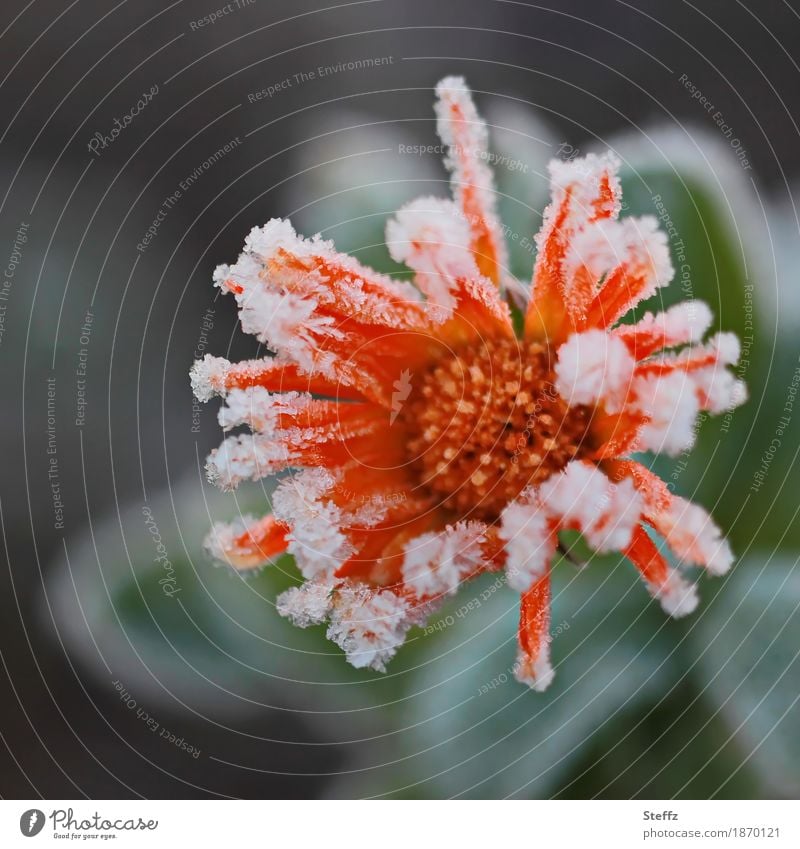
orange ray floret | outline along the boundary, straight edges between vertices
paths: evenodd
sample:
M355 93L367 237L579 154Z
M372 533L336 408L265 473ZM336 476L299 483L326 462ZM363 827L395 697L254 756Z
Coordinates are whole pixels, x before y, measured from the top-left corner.
M304 374L295 363L282 361L272 357L232 363L225 359L207 354L202 360L197 360L192 370L192 385L196 396L201 400L207 400L216 395L224 396L234 389L245 389L258 386L274 392L302 391L333 397L342 400L363 400L364 396L351 387L344 386L339 382L327 380L321 376Z
M588 279L585 272L573 273L581 263L575 261L570 269L570 249L577 234L593 223L616 218L620 208L620 188L616 175L617 161L613 156L601 157L590 155L584 159L567 162L554 161L551 166L552 201L545 211L542 228L536 239L538 250L533 279L533 295L527 311L525 328L526 338L547 340L554 344L564 340L571 329L581 329L585 322L585 312L594 294L593 287L597 280Z
M540 691L547 689L552 680L554 673L550 663L550 571L548 566L544 574L538 578L528 590L522 594L520 605L519 650L515 672L519 680Z
M488 165L488 135L486 124L478 114L463 78L450 76L440 82L436 89L438 100L436 106L438 132L448 149L446 164L452 174L452 183L456 202L470 230L470 246L480 273L499 285L506 274L508 262L501 225L497 216L492 173Z
M670 568L666 560L641 524L634 531L631 543L624 551L625 555L634 563L653 596L658 599L666 612L676 618L690 614L697 608L698 598L694 586L683 579L678 572Z
M248 518L242 520L234 527L222 525L215 526L208 540L217 558L240 570L251 569L262 565L286 551L288 544L287 536L290 532L289 526L277 520L271 514L256 520Z
M665 311L654 315L648 312L637 324L617 326L613 334L624 341L634 359L640 361L666 348L671 348L682 345L692 345L699 342L712 323L711 311L705 303L695 300L677 304Z

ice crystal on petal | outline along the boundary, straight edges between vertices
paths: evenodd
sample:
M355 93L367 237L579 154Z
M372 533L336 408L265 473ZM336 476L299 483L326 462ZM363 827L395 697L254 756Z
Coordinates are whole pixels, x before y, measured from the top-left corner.
M257 480L281 470L291 460L291 451L286 445L273 441L258 434L240 434L226 439L209 457L206 466L207 474L210 481L225 491L234 490L243 480Z
M314 468L288 478L279 485L273 496L273 512L276 517L286 522L292 529L288 537L287 551L294 556L303 575L308 579L323 575L330 575L353 550L344 532L342 510L334 504L324 500L323 496L335 485L335 479L326 469Z
M507 559L506 572L509 586L520 593L528 590L534 581L543 575L556 549L557 541L553 523L542 503L534 498L533 502L516 501L503 510L501 534L506 543Z
M627 399L636 363L623 341L601 330L590 330L583 333L575 334L559 348L556 369L556 386L562 396L573 405L592 404L602 400L610 413L619 411Z
M719 529L705 510L699 506L676 496L669 510L659 515L655 523L657 528L666 538L668 543L678 555L687 562L705 566L711 574L722 575L729 571L733 561L733 556L728 542L723 538Z
M276 600L276 607L279 614L288 619L295 625L302 628L320 624L327 619L333 603L331 597L334 585L321 581L308 580L299 587L293 587L283 592Z
M623 481L617 484L613 483L601 472L586 462L579 461L570 463L563 472L552 477L539 487L539 497L549 513L557 517L564 527L574 527L582 532L591 546L599 551L606 551L624 548L630 540L631 534L641 515L641 501L631 481Z
M700 407L691 379L678 371L664 376L649 375L637 378L635 385L635 399L632 406L647 417L639 433L642 448L675 456L692 447L695 439L695 423Z
M551 192L551 203L546 211L541 233L546 233L546 227L569 193L571 201L567 226L572 232L602 212L605 217L615 218L621 210L621 188L617 174L620 166L618 158L610 151L602 155L590 153L584 157L565 160L553 159L549 165ZM609 190L604 194L598 190L607 178Z
M471 245L481 272L499 283L508 265L507 251L496 207L496 193L492 171L488 164L488 131L485 123L476 110L468 87L462 77L446 77L436 86L437 100L435 105L438 135L449 150L444 163L452 174L451 184L455 201L470 226L472 236Z
M664 611L675 618L679 618L689 615L695 611L699 603L699 599L695 585L687 581L675 570L670 570L667 579L659 586L651 586L652 593L660 602Z
M240 517L229 523L220 522L214 523L204 542L204 548L217 560L222 563L228 562L227 552L233 548L234 540L246 531L249 525L255 521L255 517L248 514Z
M636 324L619 326L615 332L617 337L629 342L635 353L641 352L640 357L661 349L687 344L693 345L698 343L711 325L713 318L710 308L702 301L694 300L677 304L658 314L646 313Z
M204 358L196 361L190 373L191 384L194 395L200 401L209 401L213 396L225 393L225 379L230 363L225 358L217 357L207 354Z
M414 270L416 274L415 282L431 302L439 304L451 314L456 305L455 289L457 280L473 279L480 275L470 248L470 230L456 205L451 201L430 197L412 201L397 212L396 217L387 222L386 241L392 258Z
M282 415L296 413L301 405L297 402L311 400L311 395L295 392L271 393L262 387L256 386L243 389L232 389L227 396L226 402L220 409L218 416L219 423L223 430L229 430L240 425L248 425L252 430L267 434L274 434Z
M406 543L402 570L404 583L420 598L432 597L454 594L462 582L478 571L485 561L482 545L485 541L485 525L480 522L464 522L450 527L440 533L427 533Z
M550 651L549 644L546 644L538 654L533 658L523 653L518 654L517 660L514 670L515 677L521 683L525 684L538 692L544 692L551 684L555 676L550 660Z
M385 671L385 665L395 654L404 641L406 633L415 621L406 600L389 591L375 591L363 586L346 584L336 589L327 637L340 646L345 653L349 662L356 668L368 667L378 671Z

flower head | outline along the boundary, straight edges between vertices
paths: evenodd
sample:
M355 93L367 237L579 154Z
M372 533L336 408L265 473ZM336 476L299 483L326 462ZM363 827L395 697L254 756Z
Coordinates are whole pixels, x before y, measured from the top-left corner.
M554 675L549 660L550 571L562 530L578 531L595 551L621 551L638 569L650 593L675 617L690 613L697 603L694 586L670 566L652 536L659 533L679 560L722 575L733 562L729 547L705 510L672 494L666 484L630 455L643 450L678 454L691 446L698 412L730 410L745 399L745 388L727 369L739 359L738 340L726 332L701 341L712 321L709 309L697 300L620 324L627 312L672 280L667 240L653 218L621 218L617 160L610 154L550 164L552 201L545 212L523 330L517 333L505 293L524 289L509 274L487 153L487 131L461 78L447 78L437 86L437 127L447 150L454 199L421 198L403 207L387 225L388 251L414 273L409 283L369 270L319 237L301 238L287 221L273 220L251 231L237 263L216 269L215 283L237 300L242 327L276 354L240 364L209 356L195 363L191 380L198 400L221 396L220 425L232 433L208 459L209 479L224 489L291 469L276 486L271 515L215 525L206 544L217 558L241 570L261 566L285 551L293 555L305 582L278 598L277 611L301 627L328 622L328 633L355 666L383 670L409 631L474 575L504 570L509 586L521 594L517 678L544 690Z

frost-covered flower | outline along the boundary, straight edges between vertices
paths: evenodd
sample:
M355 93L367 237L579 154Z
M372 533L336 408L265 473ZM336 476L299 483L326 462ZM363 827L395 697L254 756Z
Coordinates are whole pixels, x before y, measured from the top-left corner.
M552 680L549 652L550 568L563 530L579 531L595 551L621 551L638 569L648 589L674 617L690 613L697 604L694 586L671 567L653 539L657 533L680 560L722 575L733 562L729 546L704 510L672 494L665 484L630 455L641 450L677 454L692 446L697 413L729 410L745 400L744 386L728 371L740 355L736 337L723 332L702 343L713 317L697 300L620 324L627 312L669 282L673 274L666 239L653 218L620 218L619 164L611 154L551 163L552 198L540 234L531 295L516 332L506 293L518 304L526 289L509 274L487 151L487 131L461 78L446 78L437 87L438 132L447 149L454 199L421 198L402 208L386 227L389 252L413 271L413 282L399 281L365 267L320 238L302 239L287 221L273 220L251 231L236 265L217 268L215 283L237 300L242 327L276 354L240 364L209 356L195 363L191 376L197 399L225 398L218 420L226 431L242 427L208 457L208 477L224 490L292 468L276 487L271 515L215 525L206 544L217 558L242 570L263 565L284 551L293 554L305 582L278 598L277 611L302 627L328 621L328 633L355 666L384 669L412 626L422 624L437 604L477 574L505 570L510 587L522 594L517 678L541 690Z

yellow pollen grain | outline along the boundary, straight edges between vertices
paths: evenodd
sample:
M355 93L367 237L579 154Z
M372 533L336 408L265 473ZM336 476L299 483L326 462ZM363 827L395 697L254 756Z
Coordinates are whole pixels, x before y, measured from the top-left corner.
M573 459L589 452L586 435L591 409L584 407L569 408L556 392L553 382L554 353L544 344L501 339L485 340L446 356L425 374L401 412L408 435L408 456L423 486L449 511L459 517L479 518L492 521L498 518L503 508L527 486L539 484Z

